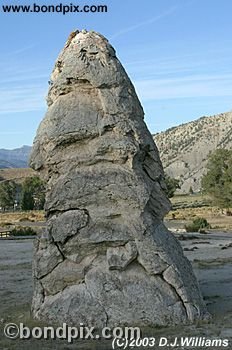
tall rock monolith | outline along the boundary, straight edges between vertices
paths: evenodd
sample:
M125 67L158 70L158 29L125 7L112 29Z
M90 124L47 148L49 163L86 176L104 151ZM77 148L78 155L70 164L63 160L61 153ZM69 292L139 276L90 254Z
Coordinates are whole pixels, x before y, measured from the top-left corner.
M34 317L49 322L76 324L81 323L98 327L121 325L164 325L184 323L204 318L207 314L199 289L190 264L184 256L180 244L163 224L163 218L170 208L170 204L164 192L164 175L157 148L144 121L144 113L133 86L125 71L116 56L115 51L105 38L96 32L76 31L71 34L56 62L51 77L47 101L49 110L40 125L34 143L31 158L31 166L38 171L46 182L46 201L45 208L47 220L46 232L37 240L34 261L34 277L35 285L32 308Z

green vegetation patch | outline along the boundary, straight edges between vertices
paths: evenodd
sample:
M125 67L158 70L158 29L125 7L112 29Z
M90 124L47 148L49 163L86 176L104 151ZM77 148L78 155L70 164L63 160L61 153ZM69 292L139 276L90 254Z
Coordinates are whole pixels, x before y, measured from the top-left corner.
M18 228L14 228L11 232L11 236L17 237L20 236L34 236L36 235L36 231L34 230L30 227L16 227Z
M185 228L187 232L200 232L204 233L205 228L206 229L210 229L211 227L207 220L205 218L201 217L197 217L197 218L193 220L192 224L188 225L185 225Z

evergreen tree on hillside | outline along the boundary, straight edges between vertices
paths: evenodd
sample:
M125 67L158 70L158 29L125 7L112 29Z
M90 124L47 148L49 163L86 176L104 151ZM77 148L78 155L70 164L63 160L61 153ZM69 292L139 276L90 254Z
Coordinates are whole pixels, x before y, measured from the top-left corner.
M195 193L194 192L192 186L190 186L189 191L190 196L191 195Z
M28 189L24 189L22 193L21 204L21 209L26 211L29 210L33 210L34 208L35 202L33 197L33 193L29 190Z
M165 180L166 188L165 192L168 197L168 198L172 198L173 197L176 190L176 189L180 188L180 185L179 180L175 179L171 177L166 174L165 175Z
M23 210L43 209L44 205L45 197L45 190L43 181L37 176L33 177L26 178L22 186L21 208Z
M232 207L232 150L223 149L219 149L214 152L210 154L207 166L207 173L203 176L202 181L202 190L213 198L215 204L222 208L228 208Z
M0 206L3 210L11 208L11 209L15 207L14 206L16 198L16 189L17 189L16 185L14 181L4 181L0 183Z

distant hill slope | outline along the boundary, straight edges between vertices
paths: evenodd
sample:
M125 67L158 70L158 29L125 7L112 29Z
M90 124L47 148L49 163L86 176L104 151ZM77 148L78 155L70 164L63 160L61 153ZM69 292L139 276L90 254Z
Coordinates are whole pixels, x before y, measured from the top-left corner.
M218 148L232 148L232 112L228 112L209 117L203 117L197 120L172 128L160 133L153 135L155 141L160 152L160 156L166 173L174 178L178 178L182 181L181 192L188 193L191 186L195 192L200 190L201 178L206 169L207 159L210 151L213 151Z
M28 167L28 161L31 150L31 146L23 146L23 147L11 150L4 149L0 149L0 169L3 168L24 168Z
M0 184L1 182L1 181L12 180L19 184L23 182L25 179L26 178L31 177L36 175L36 174L33 169L27 168L9 168L7 169L0 169Z

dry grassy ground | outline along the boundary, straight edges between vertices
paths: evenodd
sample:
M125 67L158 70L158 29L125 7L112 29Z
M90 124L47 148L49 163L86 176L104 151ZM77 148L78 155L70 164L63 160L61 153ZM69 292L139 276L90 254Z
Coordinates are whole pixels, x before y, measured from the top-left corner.
M209 197L200 195L188 195L184 196L176 196L171 199L172 204L174 210L170 211L166 217L167 220L172 220L174 213L176 221L179 221L180 227L184 227L185 224L189 224L194 218L199 217L203 217L207 219L213 229L217 229L229 231L232 231L232 216L227 216L225 210L223 212L220 208L213 206Z
M44 212L42 211L24 211L20 212L4 212L0 213L0 227L3 226L19 224L26 221L31 222L39 222L44 221Z
M165 219L168 221L173 222L175 221L175 226L179 226L181 229L185 225L190 223L194 218L199 217L203 217L207 219L213 229L217 229L221 230L232 231L232 216L228 216L219 208L215 206L212 206L209 197L200 195L179 195L181 196L176 196L171 199L173 205L173 209L168 214ZM26 211L24 212L12 212L0 213L0 227L11 224L13 225L22 223L23 222L40 222L45 220L43 211ZM175 216L175 220L173 220L173 213Z

